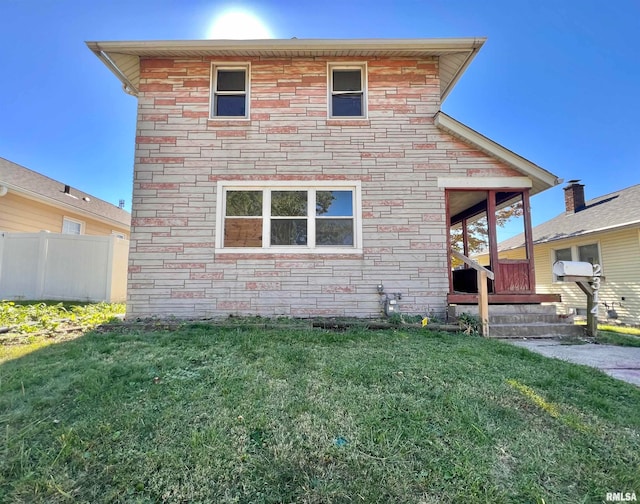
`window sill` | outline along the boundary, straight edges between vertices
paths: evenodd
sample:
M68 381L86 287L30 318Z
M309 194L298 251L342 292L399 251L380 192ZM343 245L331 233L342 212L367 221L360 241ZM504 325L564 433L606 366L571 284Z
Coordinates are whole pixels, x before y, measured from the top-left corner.
M351 119L343 118L328 118L326 122L327 126L370 126L370 120L367 118L349 118Z
M307 248L302 249L298 248L285 247L279 248L259 248L215 248L213 253L223 255L256 256L279 258L283 256L294 256L302 258L306 257L312 257L341 256L339 257L349 256L355 258L363 255L363 249L359 248L326 247L313 249Z
M247 117L236 117L238 118L230 117L226 117L214 118L208 117L207 122L208 126L213 126L220 127L229 126L248 125L251 123L251 119Z

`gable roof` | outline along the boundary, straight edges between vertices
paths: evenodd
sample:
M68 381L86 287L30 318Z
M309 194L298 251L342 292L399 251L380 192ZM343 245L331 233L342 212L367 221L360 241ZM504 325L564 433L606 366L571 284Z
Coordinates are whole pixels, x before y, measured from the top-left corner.
M75 188L71 188L69 194L65 194L65 184L45 176L8 160L0 157L0 189L2 186L30 198L45 202L52 205L69 209L97 220L111 224L116 223L121 226L130 227L131 215L127 211Z
M96 55L116 76L123 84L124 91L137 97L140 75L140 58L233 56L240 57L312 57L316 56L335 57L440 57L441 100L444 100L484 42L486 38L412 39L293 39L238 40L113 41L99 42L85 42Z
M533 228L533 239L534 245L606 231L632 226L640 226L640 184L592 199L586 202L585 208L575 213L563 213ZM499 243L499 250L509 250L524 246L524 237L522 233Z
M506 164L517 171L530 178L532 182L531 196L556 185L561 182L557 176L497 143L444 113L440 111L434 116L434 122L437 127L442 130L498 160Z

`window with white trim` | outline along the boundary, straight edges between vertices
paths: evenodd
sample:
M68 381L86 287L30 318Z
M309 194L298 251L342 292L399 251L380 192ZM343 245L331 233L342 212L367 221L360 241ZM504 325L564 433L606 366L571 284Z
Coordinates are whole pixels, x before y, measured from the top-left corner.
M321 252L346 252L359 250L361 239L360 183L311 186L307 183L294 183L257 187L230 181L218 185L218 230L216 238L216 248L220 251L241 249L245 251Z
M329 64L328 68L329 78L329 118L365 118L367 115L366 96L366 64L348 65Z
M572 261L589 262L592 264L598 264L602 266L600 259L600 255L598 243L588 243L590 244L579 245L575 245L565 248L552 250L552 255L553 263L560 261ZM552 274L553 282L557 282L557 276Z
M249 118L249 82L250 68L248 64L243 64L239 65L233 64L212 64L212 75L211 79L212 85L210 112L212 118Z
M66 234L81 235L82 233L84 222L80 221L66 217L63 217L62 234Z

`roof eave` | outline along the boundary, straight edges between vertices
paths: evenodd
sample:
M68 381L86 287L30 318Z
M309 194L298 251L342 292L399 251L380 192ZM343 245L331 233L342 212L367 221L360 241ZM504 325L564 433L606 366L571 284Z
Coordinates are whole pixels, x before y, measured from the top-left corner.
M129 230L131 225L103 216L94 212L88 211L70 204L66 204L55 199L20 187L10 183L2 182L2 185L7 187L11 191L20 194L28 199L45 203L60 209L67 210L72 212L103 223L115 227L123 228Z
M319 54L343 53L348 50L356 58L359 52L365 53L378 52L383 53L391 51L400 56L423 52L438 57L466 53L465 57L455 70L452 76L441 91L441 100L444 101L486 40L484 37L465 38L411 39L275 39L253 40L197 40L155 41L109 41L101 42L93 41L85 43L122 83L126 93L137 96L138 90L130 75L114 61L113 55L126 55L137 58L136 69L139 73L139 57L162 57L178 51L186 51L209 55L233 54L239 52L257 56L263 53L276 54L280 52L289 55L293 52Z
M90 41L86 43L92 51L120 52L126 54L153 54L160 55L164 52L178 49L207 52L247 50L264 51L284 50L289 51L312 51L351 50L355 51L388 50L404 51L427 50L439 51L443 53L452 52L459 52L465 50L474 51L480 48L487 38L472 38L397 39L265 39L243 40L166 40L144 41Z
M99 48L99 43L91 42L87 42L87 45L92 51L123 84L123 90L128 94L134 96L138 96L138 89L120 69L116 63L112 61L107 52Z
M498 160L506 164L526 176L531 178L533 182L532 194L535 194L559 184L563 181L552 173L544 169L521 156L511 151L494 141L454 119L441 111L439 111L434 118L436 127L450 134L475 147Z

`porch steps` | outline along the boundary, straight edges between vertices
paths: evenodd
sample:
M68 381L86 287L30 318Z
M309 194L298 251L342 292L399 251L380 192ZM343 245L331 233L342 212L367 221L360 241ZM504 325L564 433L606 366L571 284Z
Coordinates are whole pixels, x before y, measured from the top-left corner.
M573 320L557 315L555 305L527 304L519 304L515 305L489 305L489 333L492 338L543 338L576 337L582 336L585 328L573 324ZM478 305L448 305L448 320L456 320L462 312L478 317Z

